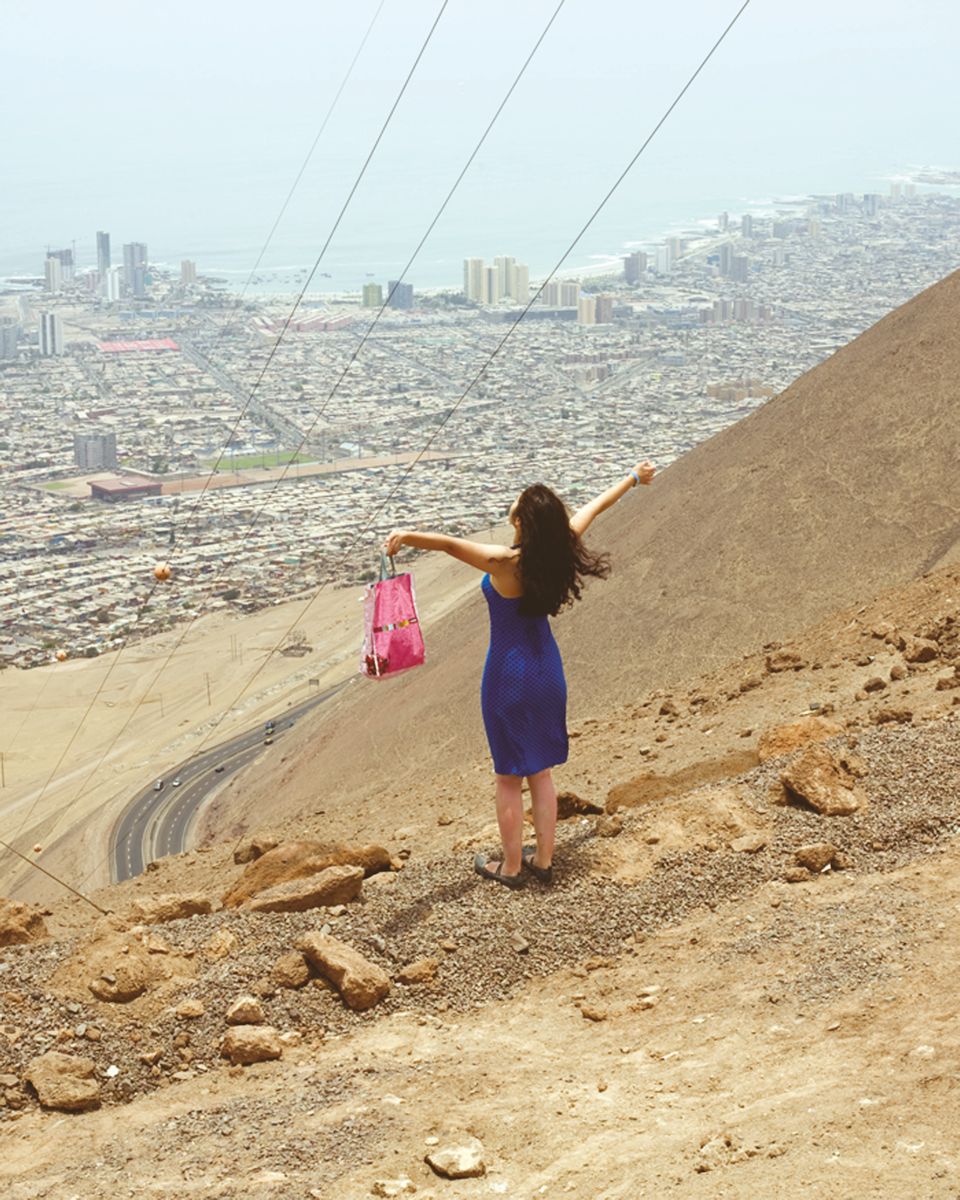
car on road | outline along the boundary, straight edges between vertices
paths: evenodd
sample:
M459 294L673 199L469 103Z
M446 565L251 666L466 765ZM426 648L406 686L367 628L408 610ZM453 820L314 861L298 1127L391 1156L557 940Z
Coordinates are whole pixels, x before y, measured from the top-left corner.
M153 790L158 792L162 790L164 785L164 781L162 779L158 779L153 786Z
M181 779L179 777L172 779L171 785L174 787L179 787L181 784Z
M264 739L264 745L272 745L274 740L272 735L267 735Z
M220 773L224 771L225 764L220 764L215 767L215 773Z

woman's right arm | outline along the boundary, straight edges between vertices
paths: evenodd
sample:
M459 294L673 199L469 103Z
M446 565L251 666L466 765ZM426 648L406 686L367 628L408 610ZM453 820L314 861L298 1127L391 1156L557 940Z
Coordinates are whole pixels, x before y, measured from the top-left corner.
M639 483L647 486L652 480L656 470L649 461L645 460L636 466L625 479L612 486L582 507L571 517L570 525L581 538L591 523L597 516L615 503L628 491Z

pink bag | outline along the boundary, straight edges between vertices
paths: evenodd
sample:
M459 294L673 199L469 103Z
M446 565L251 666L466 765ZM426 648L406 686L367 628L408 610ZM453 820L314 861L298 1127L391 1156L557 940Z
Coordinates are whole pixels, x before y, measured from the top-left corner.
M368 677L379 678L422 664L425 658L424 643L417 613L412 575L408 573L396 574L391 557L388 566L386 556L381 554L380 580L367 585L364 596L364 638L360 671Z

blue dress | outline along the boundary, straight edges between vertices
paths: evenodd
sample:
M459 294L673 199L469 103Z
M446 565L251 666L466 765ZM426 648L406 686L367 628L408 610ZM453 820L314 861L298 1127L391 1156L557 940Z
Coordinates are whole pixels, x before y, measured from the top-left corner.
M487 573L480 582L490 610L490 642L480 689L482 714L496 773L527 776L568 760L566 717L567 688L560 653L546 616L525 616L518 613L519 598L505 598L496 591Z

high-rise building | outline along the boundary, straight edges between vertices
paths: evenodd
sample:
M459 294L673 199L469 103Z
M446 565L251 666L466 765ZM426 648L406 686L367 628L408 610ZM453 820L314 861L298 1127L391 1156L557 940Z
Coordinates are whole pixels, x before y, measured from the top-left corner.
M48 250L47 257L55 259L59 261L61 268L61 275L63 282L70 282L74 277L75 265L74 254L72 248L65 248L56 250Z
M17 357L18 351L18 345L21 327L19 321L12 317L0 317L0 359L12 359Z
M103 299L112 303L120 300L122 292L122 269L118 267L109 267L100 280L100 294Z
M550 307L559 307L561 303L561 286L559 281L555 280L549 280L544 286L540 294L540 299L542 303Z
M39 350L42 357L59 356L63 354L63 332L61 319L58 314L50 312L40 313L39 322Z
M613 319L613 298L609 296L596 296L595 320L597 324L604 324L611 323Z
M684 239L677 237L672 237L667 239L666 243L670 254L670 263L671 267L682 256L684 249Z
M509 256L498 256L493 260L498 272L498 297L513 296L515 283L514 274L516 263L514 258Z
M654 268L657 274L664 275L668 274L672 268L673 260L673 256L670 244L666 243L655 248L655 264Z
M530 288L529 279L529 265L517 263L513 269L513 285L509 292L510 296L517 304L528 305Z
M117 469L116 434L111 431L107 432L73 433L75 464L83 470L102 469Z
M97 257L97 267L101 280L102 280L111 266L110 233L99 230L96 235Z
M187 285L195 284L197 281L197 274L196 265L193 260L181 260L181 283Z
M388 284L388 302L390 307L398 309L408 310L413 308L413 284L390 280Z
M722 212L718 218L718 231L722 233L727 233L729 226L729 214L726 212Z
M469 300L479 303L483 302L484 259L480 258L469 258L464 260L464 296Z
M496 304L501 297L500 286L500 270L495 266L485 266L483 270L483 286L482 303L489 305Z
M49 254L45 261L45 290L50 293L57 293L61 291L63 282L61 261L56 257Z
M625 282L630 285L638 283L647 269L647 255L643 252L637 251L625 256L624 261Z
M745 238L752 238L754 235L754 217L750 214L743 214L741 221L741 235Z
M143 243L129 243L123 245L123 281L125 291L133 296L142 298L145 294L147 262L147 246Z
M747 256L743 255L736 255L732 257L729 275L732 280L736 282L746 282L748 277L749 267L749 260Z
M877 214L882 200L878 194L869 193L863 195L863 209L866 216L874 218Z
M593 295L585 294L581 294L578 299L577 310L577 323L583 325L592 325L596 323L597 317L597 312L596 299Z
M724 242L719 249L719 271L722 276L728 276L730 272L731 263L733 255L731 242Z
M563 307L577 307L580 295L580 286L578 282L574 281L561 281L559 291L559 304Z
M368 283L363 286L362 293L362 301L363 307L370 308L380 308L383 303L383 292L382 285L375 283Z

